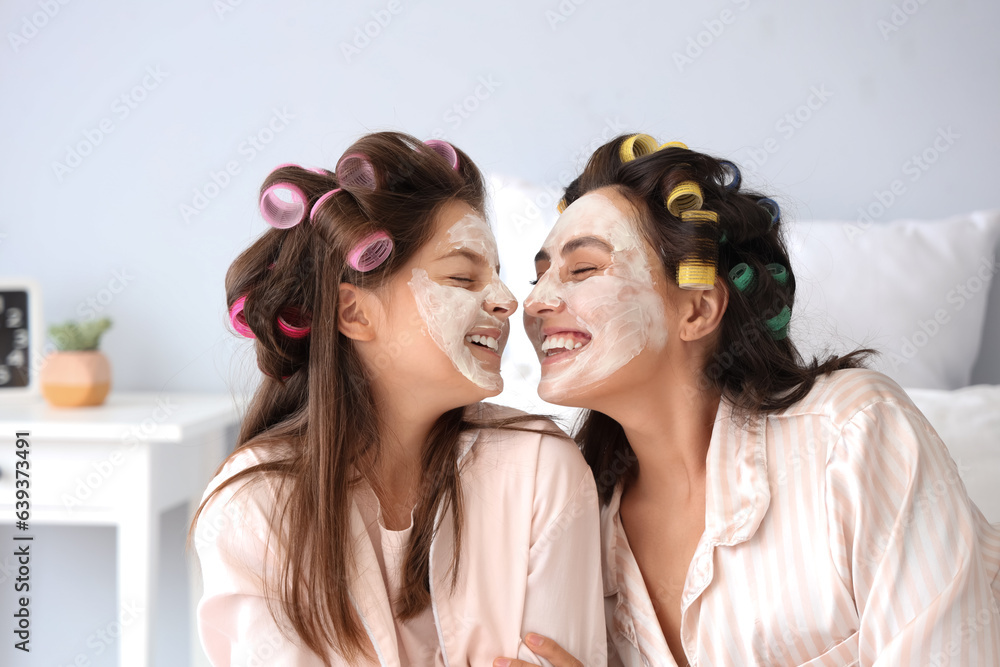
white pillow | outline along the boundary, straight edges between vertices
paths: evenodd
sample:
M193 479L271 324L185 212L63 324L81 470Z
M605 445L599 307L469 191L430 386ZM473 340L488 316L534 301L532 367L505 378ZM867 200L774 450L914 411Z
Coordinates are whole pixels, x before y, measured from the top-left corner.
M863 225L857 222L792 222L786 227L791 263L798 283L789 334L805 357L828 350L841 353L860 347L872 347L883 353L870 363L905 387L953 389L968 385L981 342L991 280L996 271L996 248L1000 232L1000 211L982 211L935 221L904 220Z
M959 474L971 498L991 523L1000 522L1000 488L997 484L997 477L1000 472L1000 385L976 385L953 391L922 389L906 389L907 393L932 425L946 445L958 468Z

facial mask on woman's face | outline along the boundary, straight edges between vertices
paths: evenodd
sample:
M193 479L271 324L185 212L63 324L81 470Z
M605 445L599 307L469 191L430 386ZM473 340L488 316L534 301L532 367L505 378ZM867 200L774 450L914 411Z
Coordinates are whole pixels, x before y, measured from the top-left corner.
M451 250L468 250L483 257L490 268L491 278L484 288L475 292L461 287L440 284L431 279L426 269L414 268L409 284L413 292L418 310L430 336L463 375L479 387L498 392L504 388L497 361L492 369L490 363L476 358L466 339L475 330L497 330L500 335L490 336L498 354L502 351L509 325L506 319L498 318L484 310L485 303L508 304L511 309L517 300L500 280L495 268L499 262L496 242L488 225L481 217L469 213L449 228L447 246Z
M543 364L538 394L545 400L558 402L601 383L646 348L661 349L667 343L662 296L655 288L646 256L646 243L636 232L633 224L611 200L601 194L591 193L580 198L565 210L546 239L542 250L550 257L550 264L526 300L525 328ZM577 267L567 264L573 257L572 251L563 257L564 250L578 243L600 246L603 242L611 257L610 266L602 273L576 277L571 273ZM526 312L551 309L532 318Z

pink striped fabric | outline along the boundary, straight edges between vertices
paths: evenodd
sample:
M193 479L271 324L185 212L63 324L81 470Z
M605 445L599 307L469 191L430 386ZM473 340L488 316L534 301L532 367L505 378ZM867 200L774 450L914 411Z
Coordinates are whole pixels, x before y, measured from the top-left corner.
M937 434L899 386L881 373L861 369L839 371L822 378L806 398L785 411L759 417L742 429L733 423L729 405L721 403L707 458L706 527L683 582L681 637L689 665L768 666L884 665L889 666L1000 665L1000 525L991 525L968 497L957 468ZM621 487L602 513L606 609L613 664L675 666L649 598L664 582L645 581L631 552L618 513Z

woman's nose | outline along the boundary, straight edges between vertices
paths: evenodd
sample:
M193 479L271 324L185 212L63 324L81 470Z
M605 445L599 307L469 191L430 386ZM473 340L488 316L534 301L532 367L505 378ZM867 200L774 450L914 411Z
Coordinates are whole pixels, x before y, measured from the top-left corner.
M551 287L543 274L524 302L525 314L532 317L538 317L542 315L556 313L563 305L563 301Z

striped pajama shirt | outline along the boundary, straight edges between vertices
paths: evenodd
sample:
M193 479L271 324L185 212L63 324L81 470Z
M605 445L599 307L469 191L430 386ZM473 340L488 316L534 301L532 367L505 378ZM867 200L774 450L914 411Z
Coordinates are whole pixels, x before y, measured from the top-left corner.
M1000 525L991 525L967 496L960 470L931 426L900 387L881 373L854 368L823 376L804 399L782 411L756 417L744 427L733 422L729 403L721 401L707 457L705 529L682 585L681 641L691 666L883 665L888 666L1000 665ZM675 666L649 597L672 582L645 581L631 552L618 513L621 484L602 513L605 600L611 664Z

